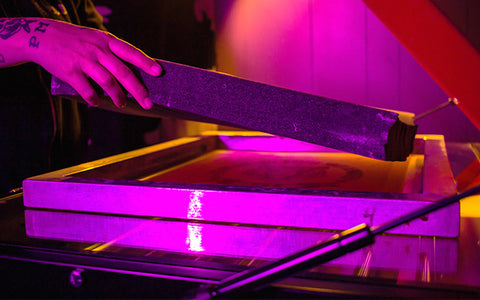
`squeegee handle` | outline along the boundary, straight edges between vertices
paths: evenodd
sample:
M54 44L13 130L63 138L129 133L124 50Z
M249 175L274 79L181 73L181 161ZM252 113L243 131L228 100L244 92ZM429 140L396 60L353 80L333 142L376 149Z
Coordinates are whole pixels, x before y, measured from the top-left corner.
M365 224L361 224L351 229L342 232L336 235L324 242L287 257L252 270L248 270L229 277L219 283L215 289L210 292L210 297L227 297L240 294L245 291L249 291L257 289L277 281L297 272L308 269L341 256L347 253L357 250L374 242L374 236L371 232L369 226Z

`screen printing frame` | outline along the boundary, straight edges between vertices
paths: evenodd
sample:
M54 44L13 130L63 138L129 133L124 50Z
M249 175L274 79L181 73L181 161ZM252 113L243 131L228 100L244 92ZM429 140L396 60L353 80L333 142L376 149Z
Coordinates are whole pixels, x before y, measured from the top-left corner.
M413 154L421 154L421 159L414 159L410 163L402 193L357 192L324 190L204 184L142 181L137 180L160 170L177 166L217 149L231 149L243 151L306 152L340 152L331 149L298 141L256 132L210 132L198 137L187 137L45 174L29 178L24 181L24 205L33 208L99 213L193 220L197 222L234 223L263 226L279 226L291 228L313 228L331 230L343 230L365 222L372 226L380 224L442 198L456 193L455 183L450 169L443 136L435 135L416 135ZM388 232L398 234L451 237L458 237L460 220L460 207L458 203ZM201 204L202 214L187 212L192 199L202 200L195 205ZM159 198L166 203L159 205Z

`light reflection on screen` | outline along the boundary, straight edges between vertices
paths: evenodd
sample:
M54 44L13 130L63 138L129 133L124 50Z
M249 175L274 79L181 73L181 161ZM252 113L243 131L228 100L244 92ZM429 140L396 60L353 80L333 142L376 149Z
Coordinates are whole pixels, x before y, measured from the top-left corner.
M189 223L187 226L188 231L188 235L186 239L186 243L189 251L194 251L198 252L205 251L202 245L202 235L203 225L194 223ZM201 200L204 195L204 192L196 190L190 194L189 201L189 206L187 214L187 219L191 219L202 220L202 204Z

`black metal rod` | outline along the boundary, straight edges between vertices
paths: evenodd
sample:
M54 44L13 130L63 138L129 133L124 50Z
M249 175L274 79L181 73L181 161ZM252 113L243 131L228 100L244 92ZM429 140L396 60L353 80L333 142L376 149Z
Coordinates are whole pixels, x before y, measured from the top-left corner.
M374 243L374 237L400 225L459 201L464 198L480 193L480 185L468 190L460 194L451 196L443 199L376 227L372 230L365 224L360 225L335 236L325 242L255 269L242 272L225 279L218 284L215 288L208 292L210 297L228 297L234 295L238 295L246 291L250 291L267 285L296 273L329 261Z
M216 296L227 297L240 294L243 292L257 289L287 276L323 263L331 260L358 249L362 248L367 245L373 244L374 240L373 236L368 225L362 224L351 229L335 235L327 241L294 254L255 269L242 272L232 276L220 282L214 290L209 293L212 297Z
M21 186L20 188L16 188L12 189L7 193L0 195L0 201L5 201L19 197L23 193L23 189Z

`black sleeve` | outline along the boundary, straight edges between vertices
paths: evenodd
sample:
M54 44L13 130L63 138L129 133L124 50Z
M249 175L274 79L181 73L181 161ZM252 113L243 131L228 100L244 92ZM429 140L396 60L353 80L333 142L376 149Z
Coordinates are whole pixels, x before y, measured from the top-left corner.
M95 6L91 0L79 0L77 4L77 13L80 20L81 25L85 26L99 29L106 30L106 29L103 23L103 19L96 9Z

